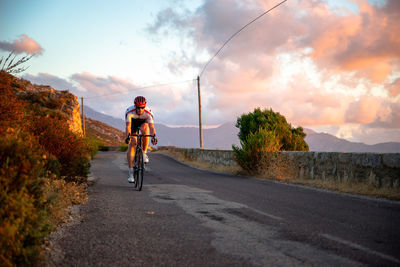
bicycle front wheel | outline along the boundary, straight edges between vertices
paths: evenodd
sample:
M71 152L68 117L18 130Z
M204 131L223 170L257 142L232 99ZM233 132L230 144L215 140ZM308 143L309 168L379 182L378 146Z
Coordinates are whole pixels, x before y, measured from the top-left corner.
M140 153L138 149L136 149L134 159L134 187L137 188L138 184L138 172L140 164L139 160L139 156L138 156Z
M140 152L138 156L138 161L137 178L137 190L140 191L142 190L143 182L144 166L143 155L143 151L140 151Z

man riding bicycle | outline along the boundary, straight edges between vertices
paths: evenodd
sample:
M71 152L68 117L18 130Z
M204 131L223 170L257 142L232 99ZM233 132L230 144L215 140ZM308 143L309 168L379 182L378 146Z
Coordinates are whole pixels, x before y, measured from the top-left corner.
M125 142L128 144L127 157L129 169L129 173L128 182L134 182L133 173L135 150L137 142L137 137L131 135L138 134L139 130L144 135L152 135L151 141L153 145L157 145L156 131L155 133L153 114L149 109L146 109L146 101L145 97L141 96L137 96L134 101L134 105L128 107L125 113L126 130L125 132L127 137ZM143 140L143 148L142 146L144 152L143 157L144 162L148 164L149 160L147 155L147 151L149 143L149 137L144 137Z

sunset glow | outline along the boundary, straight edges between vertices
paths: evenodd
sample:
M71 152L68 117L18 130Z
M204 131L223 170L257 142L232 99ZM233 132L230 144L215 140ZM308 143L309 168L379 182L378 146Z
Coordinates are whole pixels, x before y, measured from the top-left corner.
M235 122L237 117L258 107L272 109L284 115L290 123L319 131L325 131L340 137L371 144L379 142L400 141L400 0L368 1L288 0L286 3L251 25L233 39L210 64L201 77L204 125L216 125L228 122ZM158 122L168 125L197 125L197 83L191 82L154 87L147 86L195 79L208 60L234 32L279 2L268 0L238 1L234 0L160 1L151 0L145 4L140 1L99 1L94 4L66 1L7 1L0 2L0 54L6 55L13 50L17 53L38 54L29 62L30 68L21 76L36 83L48 84L60 90L67 89L79 97L87 97L87 105L100 112L122 118L125 108L130 105L137 93L146 95Z

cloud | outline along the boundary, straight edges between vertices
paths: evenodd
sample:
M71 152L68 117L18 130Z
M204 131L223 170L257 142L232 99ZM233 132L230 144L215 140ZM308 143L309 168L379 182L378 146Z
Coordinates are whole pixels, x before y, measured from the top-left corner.
M204 116L207 121L215 124L227 118L233 119L242 113L250 111L255 107L272 108L286 116L293 124L308 126L314 125L343 125L351 123L363 124L367 127L399 127L396 122L399 99L389 99L389 96L399 96L399 84L398 79L393 82L393 77L400 77L399 67L400 61L400 39L397 33L400 26L399 3L395 0L391 0L374 5L364 0L355 1L355 8L347 6L333 7L323 0L297 0L289 1L252 24L230 41L208 66L202 78L204 105L214 111ZM174 62L185 62L185 64L170 64L172 72L179 73L179 69L197 68L199 72L229 37L244 25L273 6L277 2L265 0L248 0L244 2L232 0L218 1L206 0L193 12L180 12L171 8L161 12L148 32L153 35L164 31L176 33L179 39L185 37L192 40L192 44L202 56L190 57L178 51L174 55ZM379 96L373 90L381 92Z
M323 64L327 64L345 71L356 71L360 76L368 78L374 82L380 83L384 81L392 71L392 68L400 63L400 40L397 33L400 22L398 1L394 0L388 0L384 6L372 5L363 0L358 0L359 13L345 16L338 16L328 10L323 13L331 19L325 20L320 16L323 26L314 30L309 32L309 41L314 50L312 54L316 61ZM315 16L312 20L316 20Z
M40 84L49 85L58 90L68 90L79 98L84 97L84 103L99 112L119 118L123 118L126 108L132 105L134 98L138 95L142 95L147 98L148 106L154 111L156 122L174 125L192 124L198 118L197 109L197 97L195 88L193 83L188 83L179 85L160 86L150 87L137 85L133 82L126 79L113 76L103 76L97 75L87 72L73 74L68 78L62 78L46 73L40 73L37 75L24 75L23 78L29 80L34 83ZM192 105L196 102L196 106Z
M166 8L158 13L156 21L152 25L148 25L147 29L146 30L152 34L160 33L158 32L167 25L173 25L174 30L175 29L184 27L185 23L185 20L180 17L172 8ZM164 31L164 34L168 34L168 31Z
M395 97L399 95L400 95L400 78L397 78L393 83L389 84L388 89L391 97Z
M400 1L390 0L374 5L364 0L355 0L352 6L345 5L333 7L323 0L295 0L287 2L252 24L230 41L208 66L201 79L203 114L203 124L210 125L235 121L237 117L258 107L270 108L284 115L291 124L307 127L334 127L338 134L361 139L380 140L378 136L394 137L400 128L400 39L397 33L400 26ZM195 72L199 73L208 61L229 37L244 25L277 3L269 0L221 1L204 0L193 12L173 5L157 14L154 20L147 28L149 38L158 41L175 37L181 44L172 51L165 65L173 74ZM118 117L123 116L124 109L131 104L137 94L145 95L156 114L156 121L168 124L197 124L197 87L193 84L156 87L140 89L143 85L115 76L101 76L87 72L75 74L64 80L72 85L80 96L88 97L87 104L99 111ZM392 134L384 135L385 129Z
M43 48L34 40L25 34L22 34L19 39L15 40L12 42L0 41L0 50L2 50L16 53L17 54L25 53L28 54L32 54L41 55L43 52Z
M37 75L25 74L22 77L22 78L30 81L35 84L44 85L48 85L56 89L57 90L67 90L75 93L79 91L78 90L76 86L72 83L66 80L56 76L46 73L38 73Z
M93 74L86 72L82 72L84 73L79 73L71 75L71 80L79 84L79 89L88 97L98 97L102 95L106 95L110 97L113 95L127 94L129 91L133 91L135 89L135 85L134 85L128 81L122 79L114 76L97 76Z
M367 124L372 123L379 117L377 116L381 116L386 120L389 115L390 109L387 107L383 107L380 99L377 99L372 97L364 96L360 100L350 103L346 112L346 121L350 123Z
M393 142L400 142L400 130L398 129L375 128L373 128L367 127L363 125L359 125L359 126L352 128L349 129L349 136L350 136L355 140L359 142L363 142L367 144L374 144L386 142L390 141Z

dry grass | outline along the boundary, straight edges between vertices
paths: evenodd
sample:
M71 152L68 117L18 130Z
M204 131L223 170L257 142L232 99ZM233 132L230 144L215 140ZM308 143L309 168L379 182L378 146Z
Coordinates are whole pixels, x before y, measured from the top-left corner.
M361 183L354 183L331 180L309 179L291 178L296 176L293 166L288 162L282 159L277 158L261 175L254 176L258 178L273 180L285 183L303 185L312 187L322 189L345 193L368 196L388 199L393 200L400 200L400 188L378 188L373 185ZM241 167L237 166L228 166L212 164L202 161L186 159L183 154L175 150L165 149L156 153L168 154L178 160L198 168L227 173L235 175L247 175Z
M211 163L199 160L192 160L184 156L183 153L178 152L175 150L168 149L164 149L162 150L156 151L157 153L166 154L167 154L182 162L198 168L209 170L237 175L241 173L243 171L242 170L239 166L235 165L235 166L230 165L230 166L215 164L211 164Z
M388 188L386 187L378 188L373 185L369 184L359 183L354 183L332 180L308 179L293 178L281 177L272 177L268 174L264 174L256 177L259 178L273 180L289 184L296 184L301 185L338 192L359 195L381 198L392 200L400 200L400 188Z
M56 262L62 258L62 251L58 244L59 240L63 237L63 230L67 227L76 222L79 217L79 206L75 205L85 204L88 200L87 185L73 182L66 182L63 180L53 179L57 177L45 178L44 190L46 195L48 218L49 222L56 231L54 231L46 237L41 247L41 254L39 266L57 266Z
M46 194L46 198L48 202L48 206L49 220L53 226L57 226L67 221L71 209L73 205L85 204L88 200L86 185L73 182L66 182L63 180L53 179L47 178L45 181L45 185L44 189Z
M341 182L329 180L322 180L300 179L292 179L288 182L292 183L309 186L322 189L330 190L338 192L353 194L375 197L388 199L393 200L400 200L400 189L396 188L378 188L374 186L369 184L357 183Z

